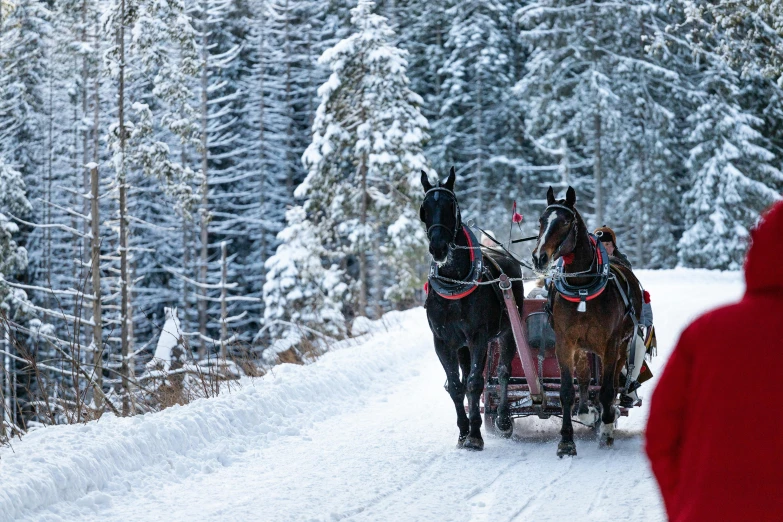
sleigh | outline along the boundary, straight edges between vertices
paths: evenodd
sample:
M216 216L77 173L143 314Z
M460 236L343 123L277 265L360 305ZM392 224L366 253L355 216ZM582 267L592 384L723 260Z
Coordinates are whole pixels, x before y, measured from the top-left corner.
M534 298L524 300L521 315L516 313L509 307L517 350L511 365L508 395L511 417L537 416L542 419L562 415L560 396L561 381L559 367L555 353L555 336L545 311L546 298ZM493 427L500 398L500 386L498 381L499 347L494 343L490 343L485 370L485 385L482 410L485 418L485 426ZM588 362L591 372L591 378L589 388L589 402L597 406L602 370L600 360L594 353L588 353ZM502 280L500 284L505 299L513 301L509 281L505 290ZM622 416L627 416L630 409L623 407L618 407ZM576 381L573 385L576 391Z

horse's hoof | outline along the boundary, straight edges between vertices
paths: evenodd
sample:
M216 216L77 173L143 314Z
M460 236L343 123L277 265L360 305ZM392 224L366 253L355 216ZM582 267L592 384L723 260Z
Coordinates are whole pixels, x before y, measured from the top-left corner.
M600 417L598 412L596 408L590 406L587 412L581 412L576 415L578 421L585 425L590 426L594 426Z
M484 442L482 438L478 437L467 437L464 442L462 448L475 451L481 451L484 447Z
M603 424L602 422L599 431L599 447L604 448L612 448L614 441L614 423Z
M467 434L463 435L460 435L458 439L457 446L455 446L459 449L464 447L465 442L467 438Z
M499 437L504 438L510 438L513 434L514 425L512 420L509 418L502 421L502 420L498 418L495 423L496 432Z
M558 445L557 456L561 458L564 456L577 456L576 446L573 441L561 441Z

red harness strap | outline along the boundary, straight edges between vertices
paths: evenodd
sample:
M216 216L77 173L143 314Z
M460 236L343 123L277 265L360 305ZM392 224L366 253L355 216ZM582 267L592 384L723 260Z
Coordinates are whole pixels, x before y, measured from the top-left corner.
M589 237L595 249L597 258L597 264L599 267L603 264L603 260L601 250L598 246L596 239L595 240L592 235ZM587 301L591 300L601 295L602 293L608 285L605 285L596 292L588 295L585 299ZM571 297L564 294L560 292L560 296L568 301L573 302L580 302L581 298L578 296ZM569 264L569 263L573 261L573 253L567 255L572 256L570 261L567 263L564 260L564 264Z

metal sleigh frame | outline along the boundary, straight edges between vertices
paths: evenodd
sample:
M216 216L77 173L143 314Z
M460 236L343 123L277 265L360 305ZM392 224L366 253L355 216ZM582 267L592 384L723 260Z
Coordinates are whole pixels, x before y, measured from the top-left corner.
M521 317L511 288L511 281L503 273L499 278L499 286L508 312L516 347L516 354L512 361L508 391L509 408L512 417L523 417L535 415L542 419L563 415L560 400L560 372L553 346L549 347L546 342L545 329L549 328L544 310L546 299L525 299L523 306L523 317ZM500 395L500 387L497 376L497 370L500 354L497 346L494 342L489 345L487 360L485 367L485 384L481 411L485 417L485 423L491 427L496 416ZM588 395L591 403L596 404L600 387L601 364L598 357L592 353L588 353L588 361L591 371L591 378ZM538 346L533 347L529 344L528 327L531 317L541 316ZM628 416L628 408L619 407L622 416Z

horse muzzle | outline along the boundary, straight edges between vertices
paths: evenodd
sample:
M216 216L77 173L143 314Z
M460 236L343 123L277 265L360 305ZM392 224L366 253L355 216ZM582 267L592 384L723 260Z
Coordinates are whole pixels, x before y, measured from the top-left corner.
M539 252L537 255L534 250L534 252L532 255L533 264L536 269L541 271L545 270L548 266L550 258L546 252Z

